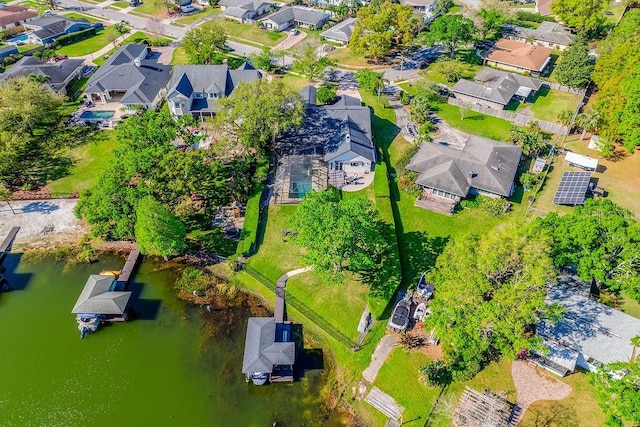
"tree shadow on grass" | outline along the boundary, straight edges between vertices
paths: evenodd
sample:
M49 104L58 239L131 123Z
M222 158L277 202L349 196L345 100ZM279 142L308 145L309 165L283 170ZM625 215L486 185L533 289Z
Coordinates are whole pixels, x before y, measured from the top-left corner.
M402 248L402 266L404 274L404 281L410 287L415 287L422 273L433 268L439 255L443 252L445 247L449 240L449 237L442 237L440 236L430 237L427 232L421 231L403 233L401 240Z

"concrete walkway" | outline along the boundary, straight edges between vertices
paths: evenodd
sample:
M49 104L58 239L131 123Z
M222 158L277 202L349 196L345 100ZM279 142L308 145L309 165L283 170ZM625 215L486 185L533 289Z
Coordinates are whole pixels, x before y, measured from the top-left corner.
M394 84L386 88L384 92L388 99L391 107L394 111L396 124L400 129L400 131L405 140L409 142L415 142L417 139L417 127L410 119L407 111L401 103L399 98L400 88Z
M281 323L284 321L285 313L285 289L287 280L291 277L300 274L304 273L313 269L313 265L308 267L300 268L284 274L277 281L275 290L276 298L274 312L274 316L276 320L276 323Z
M363 372L363 377L370 383L374 382L380 369L386 360L398 341L398 337L395 335L385 335L378 344L372 356L370 365Z

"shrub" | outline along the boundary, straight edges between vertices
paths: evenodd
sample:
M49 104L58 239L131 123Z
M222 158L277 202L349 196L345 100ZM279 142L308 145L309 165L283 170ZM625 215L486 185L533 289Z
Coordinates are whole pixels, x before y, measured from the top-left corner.
M176 284L176 287L181 291L197 294L211 286L210 278L202 271L192 266L188 266L182 271L181 275Z
M406 167L409 163L413 157L418 151L420 147L416 144L412 144L410 148L405 151L396 162L395 167L397 174L401 176L407 173Z
M508 202L504 199L485 196L480 196L480 208L484 211L495 217L500 217L504 215L507 211Z
M432 387L445 387L451 383L453 379L451 370L442 360L430 360L427 364L422 366L420 370L426 383Z
M411 96L405 91L400 91L399 95L399 99L402 105L409 105L411 101Z
M336 90L335 86L324 85L318 89L316 93L316 98L319 105L323 105L330 104L334 103L337 99Z

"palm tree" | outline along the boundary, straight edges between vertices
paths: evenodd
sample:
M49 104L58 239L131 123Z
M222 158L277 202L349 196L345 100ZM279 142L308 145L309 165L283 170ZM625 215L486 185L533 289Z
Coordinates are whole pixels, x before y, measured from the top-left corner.
M373 78L372 86L377 93L378 97L378 99L380 99L381 93L390 82L390 81L384 78L384 74L381 72L377 72Z
M571 124L571 120L573 116L573 111L569 110L562 110L556 117L556 122L565 126L569 126Z
M581 140L583 140L587 132L595 132L602 124L602 117L598 110L592 108L581 113L576 116L575 122L577 126L583 129Z

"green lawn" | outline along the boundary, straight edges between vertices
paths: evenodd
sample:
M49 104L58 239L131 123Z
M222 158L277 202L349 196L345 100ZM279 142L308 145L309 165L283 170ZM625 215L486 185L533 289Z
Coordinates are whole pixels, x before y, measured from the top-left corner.
M610 15L605 15L607 21L612 24L616 25L621 18L625 7L622 2L614 5L610 4L607 5L606 10L612 12L612 14Z
M87 55L98 51L111 43L112 41L111 37L119 35L112 27L106 27L102 30L99 30L96 35L73 44L59 48L56 52L60 55L67 55L71 57L77 57Z
M217 25L221 27L228 36L248 40L256 43L273 47L286 38L286 34L279 32L274 32L261 29L256 25L241 23L220 18L222 19L216 19L203 24L204 26Z
M23 44L25 45L21 45L17 46L20 53L36 48L40 47L40 45L34 44Z
M187 55L184 49L184 47L180 46L174 50L171 62L171 65L186 65L189 63Z
M579 95L572 94L555 90L552 90L544 85L536 94L531 103L520 103L518 109L529 108L536 119L543 120L555 123L558 115L563 111L567 110L574 111L581 99Z
M150 40L155 37L142 31L136 31L126 37L123 43L127 44L128 43L133 43L137 44L145 42ZM164 37L160 37L160 41L166 42L170 42L171 39Z
M104 21L88 16L84 14L76 13L70 12L72 13L66 13L62 16L68 17L68 18L77 20L84 19L91 23L104 22Z
M293 89L298 91L304 87L310 85L314 84L308 80L304 77L291 74L285 74L277 77L277 79L283 81L286 87Z
M339 47L329 53L328 57L334 60L339 64L347 66L356 67L367 67L372 69L381 68L385 67L378 67L374 66L365 58L363 54L354 53L350 48L346 47Z
M155 16L164 15L168 15L166 8L162 7L162 5L157 3L153 0L145 0L142 4L134 9L134 11L140 14L151 15Z
M94 141L72 149L71 148L70 153L74 159L74 165L71 169L69 175L49 183L48 185L54 193L78 193L92 186L102 173L110 164L113 159L113 150L117 144L115 140L115 131L103 131L95 132L95 136Z
M422 426L427 419L441 391L437 388L428 386L420 380L420 367L426 364L431 359L423 353L415 352L408 353L404 348L395 348L380 370L374 385L394 397L397 403L404 407L403 421L420 420L418 425Z
M109 6L111 6L115 8L123 9L129 7L130 3L126 1L118 1L113 3Z
M201 19L211 15L220 13L221 9L218 7L213 8L207 7L200 11L183 17L176 20L172 23L180 25L185 26L189 25Z
M463 119L459 107L445 103L441 103L436 113L440 118L444 120L453 127L467 133L502 141L506 141L508 139L512 125L509 121L470 110L466 111Z

